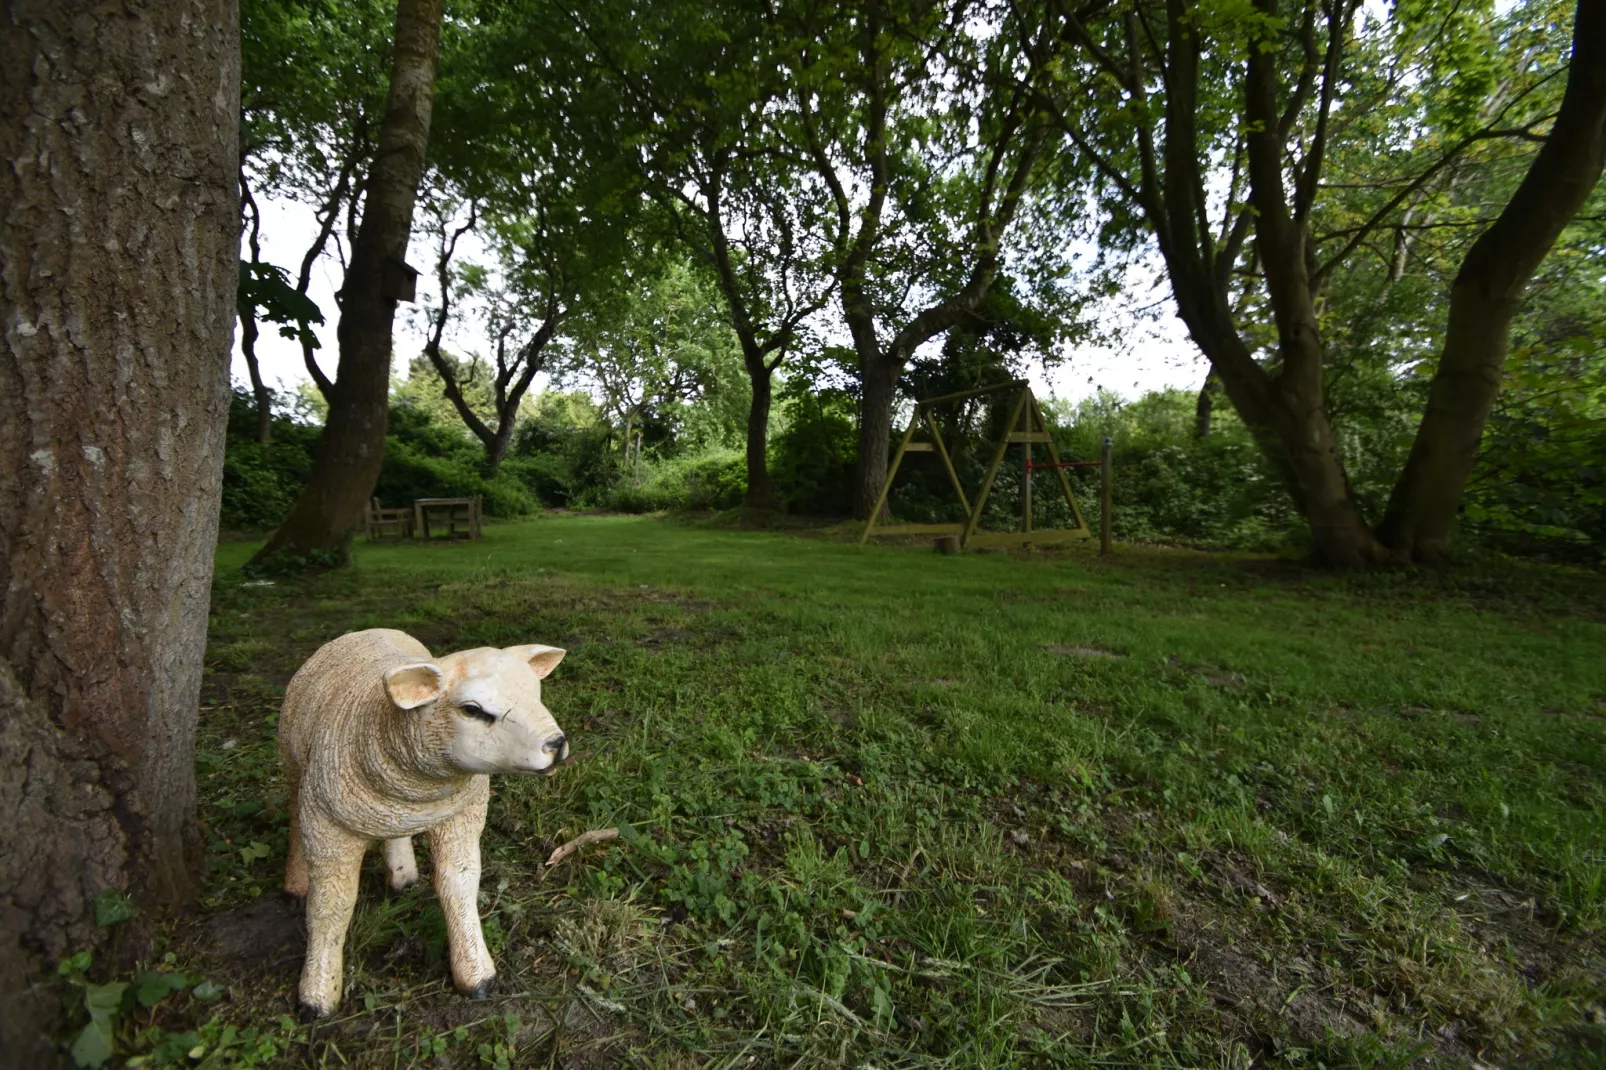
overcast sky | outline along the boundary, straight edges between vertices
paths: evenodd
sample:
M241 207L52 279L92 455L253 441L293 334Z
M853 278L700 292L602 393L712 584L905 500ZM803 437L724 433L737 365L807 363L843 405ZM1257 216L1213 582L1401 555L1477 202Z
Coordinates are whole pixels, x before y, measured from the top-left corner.
M1176 316L1163 276L1153 269L1132 272L1129 290L1100 309L1099 317L1123 339L1118 347L1076 348L1056 368L1035 368L1030 376L1039 393L1075 402L1103 388L1130 399L1164 387L1198 388L1207 368ZM262 212L261 245L263 258L295 274L316 230L311 208L288 201L258 196ZM424 345L423 308L434 301L434 246L427 236L414 238L407 261L422 271L419 281L419 303L398 306L395 343L400 373ZM273 325L265 325L256 345L264 380L279 390L294 390L296 382L308 379L298 343L279 337ZM325 257L314 269L309 296L321 307L328 322L317 330L323 346L318 353L323 370L333 378L336 360L335 324L339 313L332 296L341 270L334 257ZM469 317L455 317L446 342L455 352L488 354L492 348ZM459 261L486 261L486 250L471 234L458 244ZM233 377L240 384L249 383L237 333ZM1164 312L1151 318L1136 313L1158 305ZM538 376L533 389L545 387L545 376Z

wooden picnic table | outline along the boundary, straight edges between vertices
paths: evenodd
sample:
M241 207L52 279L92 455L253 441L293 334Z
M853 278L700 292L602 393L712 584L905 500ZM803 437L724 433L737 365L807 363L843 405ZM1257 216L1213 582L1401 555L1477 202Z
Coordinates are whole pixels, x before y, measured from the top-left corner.
M465 534L468 539L479 538L481 525L481 500L479 496L464 497L419 498L414 501L415 530L426 539L430 538L429 518L431 510L447 509L447 537L456 537L458 522L463 522L466 526Z

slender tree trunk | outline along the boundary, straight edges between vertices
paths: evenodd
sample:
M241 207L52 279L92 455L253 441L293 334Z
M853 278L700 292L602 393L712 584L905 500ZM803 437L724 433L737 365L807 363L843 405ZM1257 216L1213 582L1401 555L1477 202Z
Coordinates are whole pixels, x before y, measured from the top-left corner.
M395 51L386 112L367 186L362 216L342 289L338 372L329 395L330 409L311 479L280 528L251 562L256 566L277 557L298 558L340 551L362 514L379 476L385 444L395 302L382 295L387 266L405 261L417 191L423 172L431 117L442 13L441 0L398 0Z
M241 324L242 334L241 350L246 362L256 407L256 441L263 444L271 443L271 393L263 382L255 348L259 333L254 302L237 303L237 310ZM260 263L260 211L250 190L243 155L239 175L239 189L243 215L246 220L245 235L251 258L250 262L253 268Z
M1193 435L1196 441L1202 442L1207 440L1211 431L1216 381L1213 374L1208 374L1197 395Z
M255 349L255 345L259 332L254 312L245 308L239 313L242 335L242 352L245 357L256 407L256 441L263 444L271 443L272 395L262 379Z
M774 489L767 462L767 434L773 394L772 370L763 357L749 357L745 362L751 386L751 401L748 415L746 435L746 466L747 486L743 503L750 509L769 510L775 507Z
M152 908L183 902L196 888L194 745L229 399L228 372L238 280L239 31L235 0L188 0L120 6L95 13L46 0L13 0L0 17L0 83L7 117L0 129L0 468L0 840L0 1066L46 1066L56 1061L46 1039L54 1001L26 988L29 973L96 936L91 900L104 888L121 889Z
M1563 102L1551 132L1514 195L1495 222L1471 247L1453 284L1444 347L1431 385L1426 411L1378 534L1396 552L1423 563L1440 559L1450 545L1456 514L1501 382L1509 341L1509 329L1533 273L1598 183L1606 162L1606 2L1579 0L1575 22L1573 55Z
M1294 496L1307 521L1318 560L1330 568L1353 569L1383 562L1388 556L1374 536L1353 493L1330 419L1325 411L1320 384L1287 377L1277 380L1271 418Z

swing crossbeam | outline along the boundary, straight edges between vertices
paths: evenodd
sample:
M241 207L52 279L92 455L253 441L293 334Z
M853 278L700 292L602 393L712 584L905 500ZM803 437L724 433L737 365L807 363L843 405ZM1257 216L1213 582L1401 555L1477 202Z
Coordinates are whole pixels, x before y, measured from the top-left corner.
M1093 465L1101 462L1061 461L1046 422L1026 379L1012 381L918 400L888 471L859 543L863 546L872 536L892 536L924 534L958 536L959 548L1063 542L1093 537L1077 503L1063 469ZM1015 391L1005 429L995 444L989 466L973 503L966 494L933 414L934 407L1006 391ZM936 452L945 470L965 518L963 522L939 524L879 523L894 481L907 453ZM1020 445L1024 453L1021 530L1013 532L979 531L984 507L1010 445ZM1053 470L1074 522L1073 528L1033 530L1031 474L1036 469ZM1043 447L1051 458L1046 464L1034 461L1033 446ZM930 438L917 441L916 434L924 426Z

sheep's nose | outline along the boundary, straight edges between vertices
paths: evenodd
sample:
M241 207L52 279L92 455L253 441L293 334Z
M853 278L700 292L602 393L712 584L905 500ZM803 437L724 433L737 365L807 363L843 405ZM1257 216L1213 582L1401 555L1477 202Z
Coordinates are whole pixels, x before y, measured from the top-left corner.
M552 755L555 762L562 761L567 758L569 750L565 735L560 734L550 738L544 743L542 748L543 752Z

